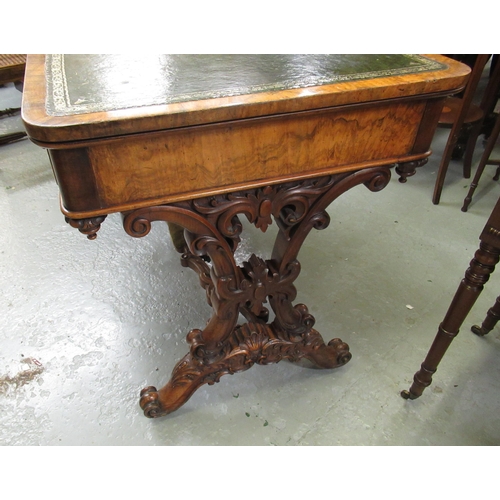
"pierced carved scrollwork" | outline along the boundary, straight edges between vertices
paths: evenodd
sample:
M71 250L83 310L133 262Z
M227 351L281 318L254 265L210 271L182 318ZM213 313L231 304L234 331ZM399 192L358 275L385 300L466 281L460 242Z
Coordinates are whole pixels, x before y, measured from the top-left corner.
M263 187L245 191L223 194L191 201L190 208L197 213L206 217L231 244L232 249L235 250L239 242L242 228L238 215L245 215L249 221L264 233L275 218L280 229L288 233L291 228L299 224L305 218L314 202L321 196L345 178L353 174L344 173L339 174Z
M124 228L131 236L140 237L150 232L152 221L164 221L184 229L184 237L176 247L182 253L181 262L198 273L201 286L205 289L208 303L213 309L213 316L203 330L193 330L186 336L191 351L177 364L167 385L158 391L150 386L141 393L141 406L148 417L155 417L167 414L182 406L201 385L215 383L224 375L246 370L254 364L276 363L282 359L294 361L306 358L322 368L333 368L346 363L351 357L347 344L336 338L326 345L319 333L313 329L315 320L304 304L293 305L297 293L294 282L301 271L297 256L305 238L312 229L325 229L331 220L326 210L330 203L353 186L363 184L372 191L380 191L391 180L389 167L374 168L287 183L136 210L124 215ZM239 242L242 229L239 215L245 215L250 222L263 231L275 220L279 228L271 259L265 260L253 254L241 267L235 261L234 252ZM273 322L268 324L269 312L266 306L268 302L275 314ZM249 322L237 327L240 312Z

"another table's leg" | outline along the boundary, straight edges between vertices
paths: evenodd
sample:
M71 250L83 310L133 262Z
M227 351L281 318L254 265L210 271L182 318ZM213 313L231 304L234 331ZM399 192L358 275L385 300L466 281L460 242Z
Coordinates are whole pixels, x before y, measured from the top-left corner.
M494 305L487 311L487 314L481 326L475 325L471 327L472 332L479 336L483 336L488 334L496 325L500 319L500 295L496 300Z
M372 191L377 191L386 186L390 178L389 167L376 167L371 169L328 176L317 179L294 182L168 205L137 210L125 215L124 226L129 235L138 237L148 234L152 220L169 221L170 227L183 226L186 245L175 245L179 251L185 250L181 262L197 272L210 304L214 310L212 318L203 330L193 330L186 337L191 350L176 366L168 383L160 391L151 386L142 391L140 404L147 417L156 417L168 414L182 406L201 385L217 383L222 375L243 371L255 364L270 364L285 359L296 361L306 357L321 368L333 368L345 364L351 357L348 346L338 338L326 344L320 334L313 329L314 319L303 304L292 305L297 293L293 283L301 271L297 256L304 240L311 229L324 229L330 221L325 209L336 198L353 186L364 184ZM264 231L274 218L280 227L271 260L265 260L253 255L239 267L234 258L242 227L238 217L242 213L257 227ZM276 315L273 323L267 324L268 312L264 305L268 300ZM248 323L236 325L240 312L246 317Z
M409 390L402 391L401 396L406 399L415 399L422 395L425 388L429 386L440 362L455 336L457 335L461 326L489 278L499 260L500 248L481 242L480 247L477 251L457 291L445 317L439 328L434 341L419 371L415 374L413 383Z

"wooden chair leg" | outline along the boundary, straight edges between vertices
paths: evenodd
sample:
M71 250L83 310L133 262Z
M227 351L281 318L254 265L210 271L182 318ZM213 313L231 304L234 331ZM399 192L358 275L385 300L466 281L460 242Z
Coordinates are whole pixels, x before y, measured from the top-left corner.
M487 157L485 161L483 154L483 158L478 166L476 173L472 182L471 183L468 193L464 200L462 208L461 207L462 212L467 212L467 211L472 199L472 197L478 185L478 183L486 165Z
M473 156L476 144L481 131L482 125L482 121L476 123L472 126L468 136L465 151L463 162L463 174L464 178L469 179L471 176L471 169Z
M473 69L463 97L462 108L452 127L446 144L438 171L435 187L432 199L433 204L439 204L445 178L452 155L454 147L455 147L468 109L471 103L476 89L487 61L490 55L478 55L476 62Z
M401 396L406 399L415 399L421 396L425 388L431 384L433 375L436 371L439 364L451 343L458 333L461 326L477 299L495 266L499 262L500 250L482 243L457 291L445 317L439 328L434 341L419 371L415 374L413 383L409 390L402 391Z
M437 176L432 200L433 204L439 204L444 182L453 150L456 144L458 137L458 131L454 125L451 131L442 157Z
M496 300L494 305L487 311L487 314L481 326L475 325L471 328L472 332L479 336L483 336L487 334L495 327L497 323L500 319L500 295Z
M496 172L493 178L494 181L498 181L500 178L500 165L496 170Z
M496 142L500 134L500 113L497 117L494 128L488 140L486 145L475 175L473 180L470 186L469 191L465 199L461 210L466 213L470 204L474 193L485 167L488 163L491 154L494 148Z

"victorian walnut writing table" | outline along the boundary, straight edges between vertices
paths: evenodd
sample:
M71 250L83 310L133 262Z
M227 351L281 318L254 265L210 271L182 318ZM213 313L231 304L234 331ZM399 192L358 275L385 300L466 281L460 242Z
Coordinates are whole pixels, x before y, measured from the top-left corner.
M294 283L301 269L296 256L311 229L325 229L330 221L326 210L330 203L353 186L364 184L370 191L380 191L388 184L393 166L403 182L425 163L445 97L464 88L470 69L442 56L390 55L164 55L124 56L120 55L29 55L26 69L22 113L28 135L35 144L47 149L61 194L61 207L68 223L93 239L108 214L121 212L125 231L136 238L147 235L154 220L167 222L182 265L197 271L213 313L204 329L194 329L186 336L190 352L174 367L170 380L160 391L151 386L141 391L140 404L147 417L163 416L181 407L201 385L217 382L222 375L245 370L253 365L306 358L322 368L340 367L351 359L348 345L338 338L325 343L314 327L314 319L304 304L293 304L297 293ZM241 215L264 232L274 219L279 229L271 256L266 260L254 254L240 266L233 257L242 232ZM237 324L240 312L248 323ZM268 302L275 315L269 322Z

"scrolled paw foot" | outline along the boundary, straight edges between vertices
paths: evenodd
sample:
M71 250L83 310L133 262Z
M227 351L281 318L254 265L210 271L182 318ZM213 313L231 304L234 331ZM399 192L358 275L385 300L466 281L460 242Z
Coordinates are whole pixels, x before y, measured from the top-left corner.
M159 401L159 397L156 387L150 386L141 391L140 396L140 406L143 411L145 416L149 418L155 418L163 415L164 413L161 409Z
M334 348L338 352L337 361L339 366L346 364L352 358L352 354L349 351L349 345L338 338L336 338L329 341L328 346Z

